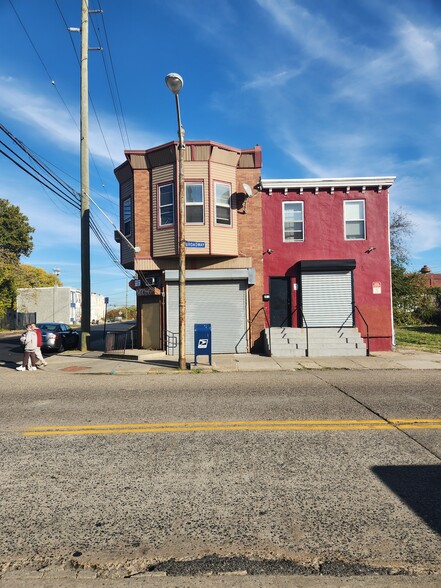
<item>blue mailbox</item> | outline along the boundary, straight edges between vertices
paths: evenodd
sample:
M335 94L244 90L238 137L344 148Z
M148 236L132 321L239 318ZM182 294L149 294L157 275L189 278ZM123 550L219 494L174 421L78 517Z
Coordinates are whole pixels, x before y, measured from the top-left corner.
M197 366L197 355L209 355L209 360L210 366L212 365L211 348L211 324L194 324L194 362Z

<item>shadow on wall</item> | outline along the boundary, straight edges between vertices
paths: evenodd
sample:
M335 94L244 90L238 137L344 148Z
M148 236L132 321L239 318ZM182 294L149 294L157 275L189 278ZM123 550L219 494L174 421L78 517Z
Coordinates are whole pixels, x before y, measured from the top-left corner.
M379 479L386 485L434 531L441 535L441 466L437 465L428 465L424 466L376 466L371 469Z

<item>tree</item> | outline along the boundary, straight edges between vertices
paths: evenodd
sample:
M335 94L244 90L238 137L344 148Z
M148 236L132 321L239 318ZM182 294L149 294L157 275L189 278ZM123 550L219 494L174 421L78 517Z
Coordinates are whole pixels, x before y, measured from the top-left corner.
M20 264L16 271L15 280L15 288L29 288L48 287L52 287L56 284L58 286L62 286L62 283L57 275L48 272L41 268L24 264Z
M21 255L29 256L33 248L32 235L34 228L29 225L28 218L20 212L19 207L12 205L7 199L0 199L0 318L4 316L7 308L11 308L14 306L16 294L15 275Z
M426 289L423 276L419 273L411 273L407 272L406 268L410 255L408 248L408 241L411 237L413 233L413 224L408 214L401 208L392 212L390 222L391 275L392 277L392 289L394 320L396 324L406 324L414 322L418 322L418 313L425 303L426 295Z
M401 208L392 212L390 220L390 239L391 259L393 264L404 267L406 266L409 260L409 252L407 246L407 240L413 235L413 224L408 214Z
M29 256L33 249L33 245L31 233L33 233L35 229L29 225L27 217L21 213L19 207L12 205L7 199L0 199L0 256L12 254L18 263L20 255Z

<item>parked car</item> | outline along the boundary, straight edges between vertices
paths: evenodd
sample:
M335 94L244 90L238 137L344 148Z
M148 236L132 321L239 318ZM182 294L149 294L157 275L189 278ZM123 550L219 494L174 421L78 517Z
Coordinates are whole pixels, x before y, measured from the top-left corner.
M60 352L66 349L74 349L78 347L79 341L79 333L68 325L63 323L51 323L47 322L45 323L37 323L37 327L41 330L43 342L41 348L44 350L51 350Z

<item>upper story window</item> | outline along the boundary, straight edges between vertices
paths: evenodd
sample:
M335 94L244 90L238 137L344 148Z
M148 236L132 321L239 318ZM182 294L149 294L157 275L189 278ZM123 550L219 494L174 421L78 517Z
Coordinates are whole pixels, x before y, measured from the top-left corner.
M168 184L166 185L159 186L159 226L162 227L166 226L170 226L174 224L174 189L173 184Z
M364 240L366 237L365 204L365 200L349 200L344 202L345 240Z
M125 199L122 204L123 222L123 234L126 236L130 236L132 233L132 201L131 197Z
M232 222L231 215L231 186L228 184L218 182L214 182L215 192L215 224L226 225L231 226Z
M202 182L189 182L185 184L185 205L186 223L193 224L204 224L204 207L203 184Z
M304 205L303 201L298 201L294 202L283 202L283 220L284 242L304 241Z

